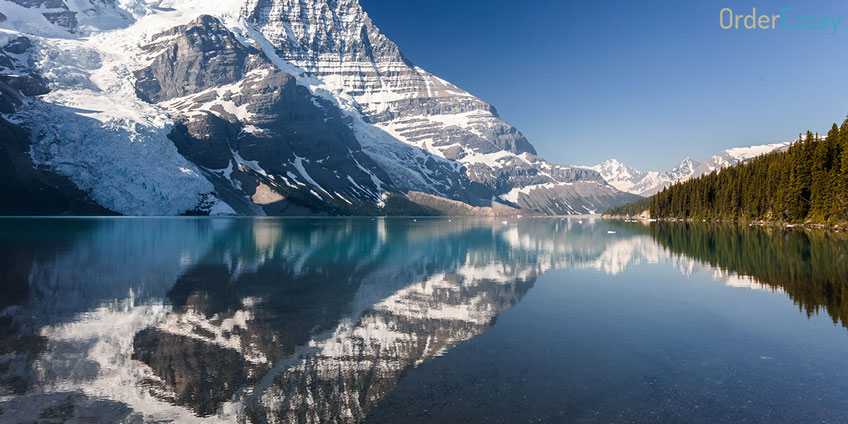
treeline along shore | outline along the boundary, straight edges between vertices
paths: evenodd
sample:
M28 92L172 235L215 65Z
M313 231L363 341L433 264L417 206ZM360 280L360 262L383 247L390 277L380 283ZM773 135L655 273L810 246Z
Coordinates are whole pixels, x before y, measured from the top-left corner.
M648 217L660 220L698 220L748 222L769 225L798 225L839 229L848 229L848 118L840 126L834 123L826 137L808 132L786 149L764 155L738 165L714 171L701 177L674 184L654 196L608 210L606 216Z

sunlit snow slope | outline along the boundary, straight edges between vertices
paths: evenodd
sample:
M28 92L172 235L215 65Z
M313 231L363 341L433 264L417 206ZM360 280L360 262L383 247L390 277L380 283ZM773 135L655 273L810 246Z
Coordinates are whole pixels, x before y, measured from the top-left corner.
M10 192L27 192L12 201L25 204L37 188L34 181L55 188L60 182L80 191L62 202L92 204L114 213L138 215L172 215L186 213L244 215L438 213L443 202L416 203L405 195L414 191L494 211L518 208L529 214L568 214L597 212L635 198L612 187L594 170L552 164L537 156L534 148L519 131L499 118L493 106L412 64L372 22L356 0L229 0L216 2L163 0L0 0L0 40L3 87L3 122L10 130L0 140L9 146L9 160L17 165Z
M682 161L679 165L670 171L654 171L644 172L636 170L614 159L608 160L590 168L600 173L607 182L619 190L642 196L650 196L655 194L674 183L684 181L750 160L758 156L787 148L792 143L779 143L727 149L711 157L704 162L698 162L688 157Z

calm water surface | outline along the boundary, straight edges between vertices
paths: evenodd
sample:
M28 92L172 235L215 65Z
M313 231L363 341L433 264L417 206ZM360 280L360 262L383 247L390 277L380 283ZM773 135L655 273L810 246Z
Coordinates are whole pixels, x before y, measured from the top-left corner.
M833 233L706 224L648 224L569 219L478 220L470 219L180 219L2 219L0 232L0 422L258 422L433 423L474 422L677 423L681 422L848 423L848 239Z

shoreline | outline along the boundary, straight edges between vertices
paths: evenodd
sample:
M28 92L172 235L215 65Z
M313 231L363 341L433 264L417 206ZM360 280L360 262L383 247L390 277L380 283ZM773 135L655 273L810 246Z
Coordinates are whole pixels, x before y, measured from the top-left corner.
M785 223L769 221L726 220L716 220L696 219L688 218L684 219L680 218L662 218L656 219L639 216L607 215L601 215L605 219L628 220L634 220L646 222L689 222L722 223L745 224L751 226L782 228L799 228L825 230L840 233L848 233L848 226L842 225L832 225L808 223Z

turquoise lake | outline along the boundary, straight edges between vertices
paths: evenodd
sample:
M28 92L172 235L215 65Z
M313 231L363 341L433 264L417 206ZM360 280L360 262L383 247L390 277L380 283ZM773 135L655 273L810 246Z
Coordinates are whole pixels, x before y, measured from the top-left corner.
M0 423L52 422L494 423L550 422L557 423L839 423L848 418L848 236L828 232L700 223L643 223L595 219L301 218L9 218L0 222Z

